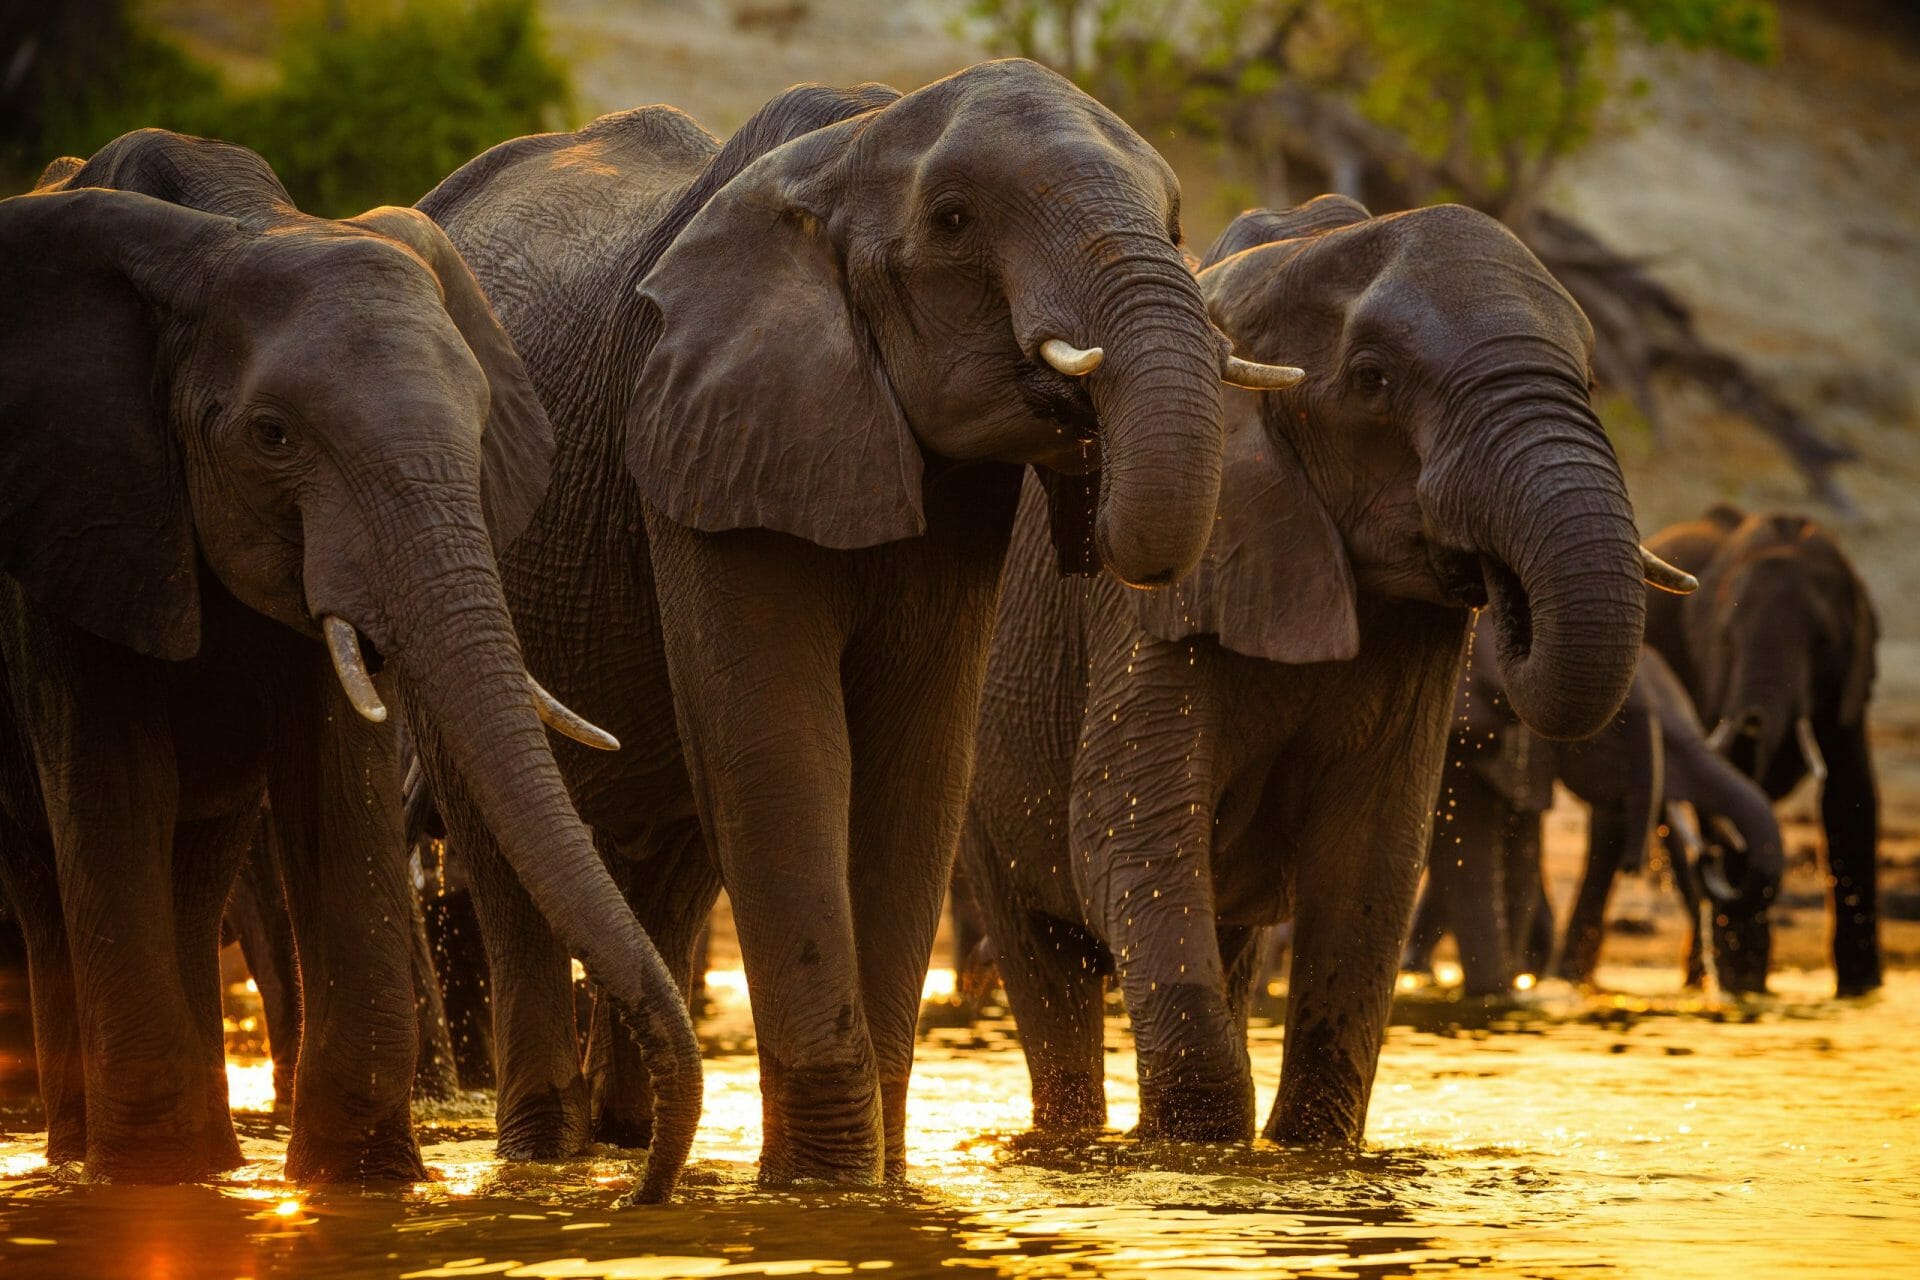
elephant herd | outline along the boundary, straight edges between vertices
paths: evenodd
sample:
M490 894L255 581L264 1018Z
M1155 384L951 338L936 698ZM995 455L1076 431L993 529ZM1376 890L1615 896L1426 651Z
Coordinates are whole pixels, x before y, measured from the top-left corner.
M1244 1027L1259 928L1294 921L1284 1069L1266 1136L1291 1143L1357 1143L1451 751L1477 736L1538 744L1535 763L1488 774L1486 804L1533 814L1540 770L1617 755L1590 875L1607 881L1663 810L1693 806L1700 882L1722 909L1721 947L1760 951L1782 853L1765 799L1822 773L1843 991L1875 986L1873 785L1864 727L1874 623L1860 580L1816 525L1719 510L1642 548L1621 472L1590 402L1592 330L1565 290L1499 223L1451 205L1379 217L1341 196L1239 217L1198 264L1183 254L1179 186L1166 161L1112 113L1050 71L1019 60L980 64L914 92L801 86L775 97L724 144L676 109L649 106L493 147L408 208L334 221L302 214L258 155L157 129L127 134L0 206L0 875L24 935L50 1155L105 1180L186 1181L242 1163L226 1100L217 952L224 914L282 899L300 1022L286 1173L295 1180L408 1181L426 1176L412 1128L418 935L402 802L409 763L469 882L485 951L501 1154L554 1159L611 1136L649 1149L637 1200L669 1198L702 1114L701 1057L686 1005L697 935L723 886L734 908L760 1054L764 1180L872 1183L901 1174L919 994L955 857L976 893L1028 1057L1038 1127L1102 1126L1102 992L1117 980L1139 1041L1143 1135L1246 1139L1255 1127ZM1431 878L1452 929L1512 937L1508 904ZM596 995L584 1072L570 965L577 957ZM1461 732L1453 694L1475 609L1482 625Z

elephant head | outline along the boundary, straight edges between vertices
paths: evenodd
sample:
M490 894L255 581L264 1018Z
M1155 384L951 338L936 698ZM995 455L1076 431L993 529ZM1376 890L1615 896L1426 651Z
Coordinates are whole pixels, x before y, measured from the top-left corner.
M975 66L903 97L874 85L859 91L870 108L767 150L697 188L701 205L639 285L660 316L628 437L629 464L647 498L674 521L702 530L769 527L833 548L860 548L923 533L922 475L933 459L1037 463L1058 476L1055 533L1064 561L1082 568L1089 547L1125 582L1167 583L1196 564L1212 525L1221 465L1220 384L1229 356L1180 253L1179 188L1168 165L1124 123L1060 76L1019 59ZM1287 379L1291 372L1232 368L1233 377Z
M1765 780L1789 739L1809 770L1822 779L1826 769L1812 729L1816 708L1828 708L1841 725L1854 726L1863 721L1875 671L1876 619L1868 596L1841 550L1821 527L1802 515L1746 515L1724 535L1705 574L1711 588L1685 605L1687 643L1700 677L1702 715L1716 724L1710 741L1750 777Z
M542 695L523 665L493 555L526 522L544 490L553 434L517 355L452 244L421 214L386 208L342 223L300 215L262 159L243 149L151 130L124 136L34 193L0 202L0 564L42 609L144 656L184 661L200 649L203 567L241 602L328 647L349 707L376 722L387 713L371 674L383 662L396 673L417 731L437 733L526 884L561 934L596 966L670 1073L671 1133L689 1142L700 1104L698 1048L672 980L607 876L561 783L539 715L589 740L599 733ZM658 1174L669 1188L680 1163L670 1141Z
M1236 219L1210 253L1199 278L1212 316L1245 356L1302 365L1312 371L1299 386L1256 395L1230 391L1221 513L1207 560L1169 599L1141 603L1148 628L1171 638L1209 630L1239 651L1292 663L1349 659L1358 651L1360 594L1463 606L1491 605L1496 653L1512 709L1529 728L1549 738L1585 737L1611 721L1628 693L1641 643L1648 575L1683 589L1690 580L1642 551L1619 467L1588 399L1592 330L1573 300L1523 245L1493 219L1462 207L1442 206L1375 218L1351 199L1327 195L1288 213L1254 212Z

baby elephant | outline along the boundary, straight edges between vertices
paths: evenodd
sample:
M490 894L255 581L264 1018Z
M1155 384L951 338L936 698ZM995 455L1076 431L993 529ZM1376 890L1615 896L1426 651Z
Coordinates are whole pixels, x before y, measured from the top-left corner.
M1618 871L1640 865L1648 839L1664 819L1669 856L1694 923L1687 977L1695 985L1704 979L1705 961L1696 908L1702 895L1714 902L1716 970L1724 990L1764 990L1769 954L1766 908L1777 889L1784 862L1781 834L1765 795L1709 747L1691 702L1664 660L1646 648L1622 714L1596 736L1580 742L1552 742L1533 734L1510 713L1496 664L1475 658L1456 692L1454 734L1432 841L1427 883L1419 904L1405 967L1423 972L1441 935L1452 931L1459 949L1465 992L1474 996L1508 992L1518 972L1543 973L1552 952L1553 918L1542 887L1540 822L1557 779L1592 807L1588 858L1556 971L1573 981L1590 981L1597 962L1608 895Z
M1212 317L1244 356L1304 366L1308 379L1289 391L1230 394L1222 499L1203 564L1166 592L1131 592L1110 578L1061 582L1054 573L1044 493L1027 486L1004 583L961 856L984 909L1031 1072L1036 1126L1058 1130L1103 1125L1102 986L1116 971L1139 1043L1142 1135L1228 1140L1252 1135L1254 1099L1243 1030L1259 926L1294 920L1285 1068L1266 1135L1274 1141L1349 1144L1360 1140L1402 945L1424 859L1470 608L1490 603L1514 711L1546 736L1581 737L1607 724L1625 699L1639 654L1648 574L1678 586L1685 578L1642 553L1619 467L1588 401L1591 330L1576 303L1498 222L1459 206L1376 217L1344 197L1323 197L1293 211L1243 214L1209 253L1199 279Z

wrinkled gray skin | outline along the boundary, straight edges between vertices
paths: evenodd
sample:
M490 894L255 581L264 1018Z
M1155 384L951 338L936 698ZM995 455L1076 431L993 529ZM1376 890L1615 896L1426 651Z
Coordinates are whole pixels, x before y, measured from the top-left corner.
M216 954L222 907L269 795L307 1014L286 1171L295 1180L422 1178L407 1107L416 1049L396 724L370 724L344 698L318 633L328 614L355 627L383 695L447 745L444 768L479 799L558 928L578 942L663 1057L686 1055L697 1113L698 1051L664 968L613 889L560 785L498 581L494 546L515 534L545 487L552 437L517 356L446 237L413 210L383 209L340 223L299 214L261 158L240 148L148 129L51 169L38 192L0 203L0 568L0 803L5 870L28 933L37 1023L75 1027L78 1049L49 1035L41 1048L53 1159L84 1158L90 1176L143 1181L188 1180L241 1162L227 1110Z
M1261 395L1231 393L1219 522L1203 566L1163 601L1128 592L1110 579L1062 584L1050 572L1042 503L1030 485L1016 526L978 737L979 768L961 848L1029 1058L1037 1127L1064 1130L1103 1124L1102 985L1116 970L1139 1046L1142 1135L1232 1139L1250 1136L1255 1118L1243 1027L1258 927L1294 920L1285 1066L1266 1136L1286 1142L1345 1144L1359 1141L1447 744L1447 719L1470 606L1491 596L1514 703L1528 723L1556 735L1591 734L1619 710L1639 648L1645 597L1630 508L1612 451L1587 402L1590 329L1574 303L1518 241L1486 216L1452 206L1372 219L1353 201L1325 196L1291 212L1243 214L1216 245L1200 278L1210 311L1244 356L1307 368L1300 388Z
M1540 740L1511 715L1496 665L1473 661L1456 691L1453 735L1430 850L1428 872L1403 967L1426 972L1438 938L1449 931L1456 937L1466 994L1480 996L1506 993L1518 972L1542 973L1549 959L1536 941L1543 930L1550 951L1553 919L1542 888L1540 824L1557 779L1592 807L1588 857L1556 971L1576 982L1591 982L1603 934L1606 902L1617 872L1640 865L1647 842L1671 804L1690 805L1709 857L1726 868L1720 875L1702 875L1694 853L1674 834L1666 843L1694 929L1686 970L1691 984L1703 982L1705 967L1696 906L1703 891L1716 902L1716 971L1724 990L1763 991L1769 951L1765 909L1775 893L1785 860L1780 832L1765 795L1709 748L1690 700L1663 659L1646 648L1622 713L1597 735L1577 743ZM1730 921L1752 916L1759 928L1733 931ZM1723 819L1738 836L1738 845L1725 839L1715 819Z
M1044 468L1057 495L1061 558L1146 583L1185 574L1203 550L1217 495L1225 350L1180 255L1176 181L1162 159L1123 123L1061 78L1027 61L984 63L903 97L884 87L795 89L770 102L723 148L683 114L656 106L605 117L578 133L518 139L477 158L420 202L465 252L527 360L560 439L555 484L503 570L520 635L556 695L586 708L625 744L617 755L559 748L571 791L684 988L694 938L724 876L738 926L759 1044L765 1125L761 1178L869 1183L903 1169L906 1094L921 987L965 797L979 686L1023 464ZM591 1134L587 1090L576 1055L565 953L527 911L478 814L442 795L449 838L468 862L491 965L503 1154L543 1158L579 1150ZM609 1141L646 1142L644 1099L617 1087L596 1091L591 1133ZM1104 364L1076 381L1039 360L1050 338L1105 350ZM633 1055L619 1044L596 1056L629 1066Z
M1701 589L1687 599L1656 599L1649 611L1648 640L1667 659L1695 701L1703 724L1729 732L1724 754L1776 801L1790 793L1811 770L1794 728L1804 717L1828 771L1819 798L1834 916L1833 953L1838 993L1856 996L1883 983L1877 919L1878 797L1868 738L1867 715L1875 674L1878 625L1865 583L1830 533L1807 517L1782 513L1752 514L1721 504L1698 520L1674 525L1649 540L1649 547L1700 579Z

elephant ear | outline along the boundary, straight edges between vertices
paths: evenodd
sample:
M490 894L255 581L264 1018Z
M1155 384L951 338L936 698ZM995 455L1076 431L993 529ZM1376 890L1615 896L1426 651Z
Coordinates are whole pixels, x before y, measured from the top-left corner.
M554 431L521 359L466 262L441 228L419 210L386 206L347 221L406 246L427 264L439 281L448 314L487 377L490 394L489 416L483 433L481 486L483 511L496 552L502 551L521 534L543 499L549 483L555 450Z
M843 154L850 123L811 132L756 159L711 197L646 275L639 290L658 310L663 329L643 368L628 439L628 464L643 494L671 520L705 532L754 527L782 531L835 550L870 546L923 534L922 457L861 316L849 296L844 263L826 223L836 160Z
M1259 394L1229 387L1222 390L1227 423L1220 501L1213 533L1199 567L1172 587L1134 594L1140 626L1168 641L1212 633L1230 651L1278 662L1307 663L1352 659L1359 647L1355 584L1345 548L1336 526L1291 447L1263 426Z
M19 581L36 605L106 639L151 656L178 661L195 655L200 643L197 553L183 467L172 440L158 350L165 318L188 310L178 290L201 279L194 262L240 232L234 221L129 192L84 188L0 200L0 567Z
M1362 204L1346 196L1329 194L1321 196L1288 210L1255 209L1242 212L1217 238L1202 261L1202 269L1213 266L1236 253L1266 244L1303 238L1368 220L1373 216Z

